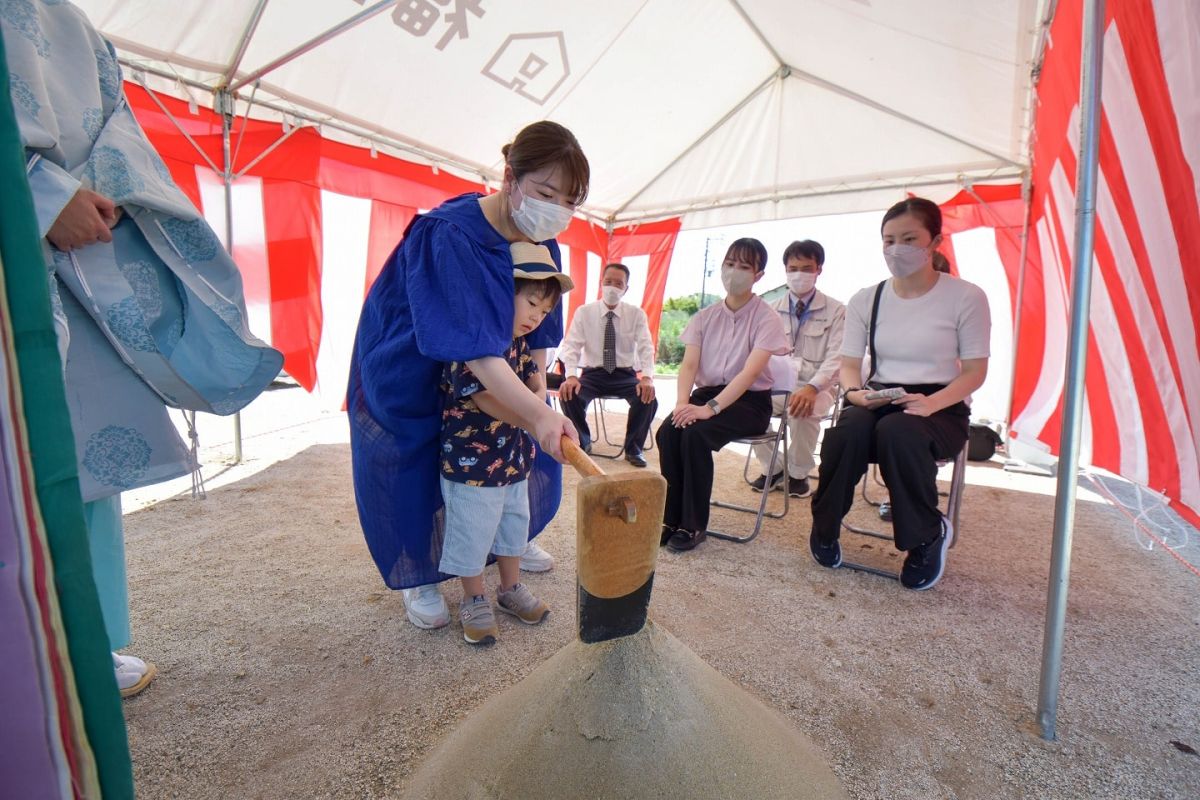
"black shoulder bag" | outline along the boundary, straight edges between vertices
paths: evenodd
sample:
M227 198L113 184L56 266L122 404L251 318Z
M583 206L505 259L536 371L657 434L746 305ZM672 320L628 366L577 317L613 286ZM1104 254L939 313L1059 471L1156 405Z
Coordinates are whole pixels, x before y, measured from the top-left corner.
M875 344L875 332L878 314L882 293L887 282L886 279L878 284L874 295L868 332L869 342L869 352L871 359L871 363L869 372L864 383L864 387L869 385L871 379L875 373L877 368L877 354Z

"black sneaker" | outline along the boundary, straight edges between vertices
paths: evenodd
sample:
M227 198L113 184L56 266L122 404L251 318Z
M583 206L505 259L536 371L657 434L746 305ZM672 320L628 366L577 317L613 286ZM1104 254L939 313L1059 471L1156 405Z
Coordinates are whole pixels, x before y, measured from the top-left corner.
M946 551L953 538L953 530L948 520L943 516L941 533L931 542L911 549L905 559L900 575L900 583L907 588L917 591L927 590L937 584L944 572Z
M700 531L694 532L683 529L679 529L675 533L668 541L667 545L668 549L677 552L689 551L697 547L706 538L706 531Z
M768 479L765 474L760 476L749 484L753 491L759 493L763 492L766 487ZM781 471L770 478L771 490L777 489L782 480L784 473Z
M665 546L678 530L677 528L664 524L661 531L660 547Z
M807 478L797 479L789 477L787 482L788 486L788 493L790 497L799 498L803 498L808 496L813 492Z
M810 551L814 559L820 566L833 569L842 566L842 557L839 540L835 539L832 543L827 545L820 542L814 530L810 535Z

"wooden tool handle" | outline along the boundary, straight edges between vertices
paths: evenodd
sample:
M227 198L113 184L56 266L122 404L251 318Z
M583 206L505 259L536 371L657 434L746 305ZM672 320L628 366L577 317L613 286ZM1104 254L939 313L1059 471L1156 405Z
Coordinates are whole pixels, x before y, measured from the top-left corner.
M562 451L566 459L583 477L596 476L601 476L605 474L583 449L569 437L564 435L561 440Z

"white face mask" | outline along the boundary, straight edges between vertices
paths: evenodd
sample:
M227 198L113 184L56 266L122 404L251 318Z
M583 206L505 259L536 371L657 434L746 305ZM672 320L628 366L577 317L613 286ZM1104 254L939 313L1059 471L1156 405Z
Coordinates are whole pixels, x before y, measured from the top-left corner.
M554 238L568 227L574 212L569 208L550 202L531 197L521 192L518 184L514 181L510 200L512 220L519 230L535 242L539 242Z
M624 293L622 289L614 286L602 286L602 296L604 303L611 307L617 305Z
M788 287L796 297L802 297L811 291L815 286L815 282L818 275L814 272L789 272L785 275Z
M753 284L754 280L754 274L748 271L734 268L722 268L721 277L723 286L728 294L739 295L749 291Z
M905 244L893 244L884 248L883 253L889 271L897 278L903 278L913 274L922 268L930 260L928 249Z

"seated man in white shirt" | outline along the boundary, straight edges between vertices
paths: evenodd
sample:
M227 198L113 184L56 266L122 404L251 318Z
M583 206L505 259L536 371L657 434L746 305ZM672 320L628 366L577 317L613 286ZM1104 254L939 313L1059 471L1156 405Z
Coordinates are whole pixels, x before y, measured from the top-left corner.
M786 481L783 467L770 464L772 445L757 445L755 449L763 474L750 485L755 491L762 492L770 481L771 488L785 489L792 497L804 497L812 493L807 477L815 465L814 453L819 434L821 419L833 405L841 360L840 351L845 327L845 305L815 289L816 278L821 274L825 257L824 248L814 240L792 242L785 251L783 256L789 293L773 303L787 332L797 373L796 387L789 397L789 441ZM781 413L784 398L776 396L774 413Z
M647 463L642 452L657 406L653 377L655 352L645 312L641 308L621 301L628 287L630 273L627 267L619 263L605 265L602 277L602 299L582 306L577 310L558 354L565 367L565 378L559 389L559 397L564 413L577 428L584 451L590 452L592 439L586 416L587 405L597 397L616 396L628 401L630 408L624 443L624 453L627 461L637 467L645 467Z

